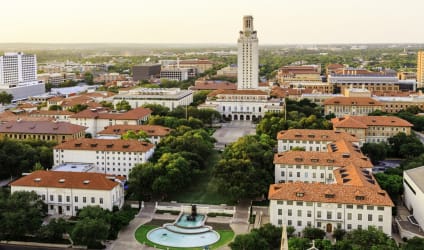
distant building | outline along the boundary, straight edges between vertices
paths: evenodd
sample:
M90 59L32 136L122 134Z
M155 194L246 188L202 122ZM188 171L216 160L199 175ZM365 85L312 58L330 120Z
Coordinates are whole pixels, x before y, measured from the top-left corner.
M415 106L421 108L419 109L424 109L424 96L422 95L412 95L408 96L375 96L372 98L383 104L383 109L381 110L390 113L396 113L402 110L405 110L409 107L411 107Z
M243 30L239 32L238 47L238 55L237 59L238 65L238 72L237 76L238 88L236 89L258 89L259 69L258 39L256 30L254 30L253 21L253 16L243 16Z
M132 70L133 76L133 80L136 81L150 80L152 78L156 78L160 76L161 68L161 64L142 64L144 65L133 66Z
M162 69L160 73L160 78L163 79L174 81L183 81L188 80L189 74L189 73L188 69L178 68L164 68L166 69Z
M147 139L152 143L156 145L160 142L161 139L170 134L171 130L170 128L158 125L111 125L113 126L108 126L103 130L98 132L97 135L101 137L102 136L112 136L116 135L120 138L121 136L129 131L134 131L132 132L138 133L141 131L145 132L147 135Z
M27 55L20 52L18 53L5 53L4 56L0 56L0 91L5 91L13 95L14 100L26 99L30 96L44 94L45 92L45 87L44 83L38 82L37 75L37 64L36 55Z
M377 110L383 110L384 106L382 103L369 97L336 97L328 99L324 102L324 114L329 115L333 114L337 117L343 117L347 115L355 116L359 116L363 115L365 116Z
M221 76L235 78L237 77L237 73L238 69L237 65L232 65L225 67L217 71L217 76Z
M87 127L86 132L91 134L92 136L96 136L98 132L104 129L108 126L117 125L140 125L147 121L152 111L147 108L140 107L124 112L113 112L105 110L91 109L87 109L80 112L69 117L69 123L80 125Z
M284 66L279 69L277 74L277 78L278 80L281 84L281 86L286 86L290 83L301 82L322 82L320 74L321 72L321 67L318 65L304 65L300 66Z
M59 85L64 83L64 75L60 73L52 73L54 74L50 74L48 81L48 83L54 86L59 86Z
M80 138L84 138L85 132L86 127L72 124L65 122L36 121L23 121L19 120L17 121L11 121L4 124L0 125L0 138L7 138L21 140L39 140L61 142Z
M417 55L417 80L418 86L416 87L420 88L424 87L424 51L419 51Z
M123 100L128 101L132 108L142 107L145 104L158 104L167 107L171 110L175 109L179 106L185 106L190 105L193 101L193 92L190 90L182 90L178 88L138 88L125 91L120 91L119 94L112 97L113 105Z
M188 89L196 91L199 90L214 90L223 89L234 90L238 87L237 86L235 83L227 82L229 81L213 80L196 80L195 83L196 84Z
M55 147L53 151L54 165L58 165L66 163L81 162L94 164L97 168L97 172L115 175L128 176L134 166L140 163L145 163L153 155L155 148L155 144L134 140L108 139L91 139L84 138L65 142Z
M341 118L334 118L331 120L333 124L333 129L337 131L349 133L356 136L362 143L373 143L386 142L388 138L392 137L401 132L407 135L411 135L411 129L413 125L407 121L403 119L399 118L395 116L348 116Z
M99 173L82 173L76 172L46 171L42 170L33 172L18 179L10 184L12 193L20 191L25 191L29 192L34 191L47 206L47 214L57 216L76 216L79 210L87 206L99 206L104 209L112 211L114 207L121 208L124 204L124 186L123 180L115 177Z

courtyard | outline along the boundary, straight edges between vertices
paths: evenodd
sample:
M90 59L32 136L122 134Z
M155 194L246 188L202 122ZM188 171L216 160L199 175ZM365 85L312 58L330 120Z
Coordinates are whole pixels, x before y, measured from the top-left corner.
M223 149L229 144L233 142L237 141L237 139L246 135L254 135L256 132L256 124L254 124L250 121L235 120L228 123L223 123L221 128L217 129L213 135L213 137L218 141L214 144L216 149Z

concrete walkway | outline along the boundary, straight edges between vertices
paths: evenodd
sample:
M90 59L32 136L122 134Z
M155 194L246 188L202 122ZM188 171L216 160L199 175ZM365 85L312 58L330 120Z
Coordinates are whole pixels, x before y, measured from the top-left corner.
M119 250L142 249L156 249L151 247L146 246L138 242L135 238L135 232L139 226L148 222L151 221L154 214L155 206L154 208L154 203L148 203L146 202L143 209L136 216L130 223L127 227L124 228L119 232L117 240L113 242L111 246L106 249Z

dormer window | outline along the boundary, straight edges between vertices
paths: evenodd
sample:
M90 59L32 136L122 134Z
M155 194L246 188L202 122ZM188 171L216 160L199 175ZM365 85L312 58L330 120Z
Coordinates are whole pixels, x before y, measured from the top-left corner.
M313 158L312 157L311 162L319 162L319 159L315 158Z
M325 198L334 198L335 196L335 194L331 194L327 193L326 195L325 193Z
M303 158L295 158L295 161L298 162L302 162L303 160Z
M361 195L358 195L354 197L356 198L354 199L359 200L365 200L365 197Z
M302 192L297 192L296 195L298 197L303 197L304 195L304 193Z

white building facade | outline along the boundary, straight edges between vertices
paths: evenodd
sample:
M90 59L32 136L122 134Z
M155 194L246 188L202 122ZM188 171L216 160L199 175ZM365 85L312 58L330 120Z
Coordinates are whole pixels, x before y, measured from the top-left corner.
M238 40L238 74L237 72L238 89L258 89L259 67L259 63L258 42L257 33L254 29L252 16L243 16L243 29L240 33Z
M37 79L37 62L36 55L27 55L20 52L18 53L5 53L5 55L0 57L0 91L6 91L14 96L13 100L25 99L29 96L37 95L45 93L45 87L44 83L39 83Z
M404 189L404 198L405 206L407 207L418 223L421 229L424 230L424 167L420 167L418 168L412 169L404 171L404 176L403 174L404 179L403 183Z
M36 171L28 175L24 176L11 184L11 192L24 191L34 191L48 207L48 214L58 216L76 216L78 211L87 206L99 206L104 209L112 211L115 206L121 209L124 204L124 186L122 181L112 176L108 176L98 173L59 172L51 171Z
M94 164L97 167L96 172L113 175L128 176L134 166L141 163L145 163L153 155L155 148L154 144L143 142L136 140L104 139L79 139L62 143L55 147L53 151L54 163L55 166L66 163L81 162Z
M190 90L182 90L178 88L139 88L131 90L121 92L117 95L113 96L111 100L114 105L122 100L126 100L130 104L132 108L137 108L142 106L146 104L158 104L169 108L171 111L179 106L186 106L190 105L193 101L193 92Z

